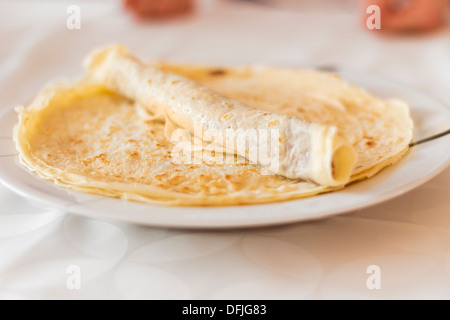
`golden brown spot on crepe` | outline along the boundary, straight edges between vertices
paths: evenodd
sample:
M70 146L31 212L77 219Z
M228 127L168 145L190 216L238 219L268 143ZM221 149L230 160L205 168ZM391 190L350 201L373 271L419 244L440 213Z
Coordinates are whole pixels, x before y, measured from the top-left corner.
M69 143L78 144L84 143L83 142L83 141L79 139L69 138L68 141Z
M373 137L365 137L366 141L367 140L365 144L367 145L365 146L372 148L376 146L376 143Z
M93 159L97 159L104 160L106 159L106 155L107 154L103 153L99 155L94 157Z
M101 154L91 158L86 159L81 161L84 165L88 165L93 163L94 161L98 160L103 163L108 163L110 162L106 160L106 154L104 153Z
M212 76L223 76L227 74L227 72L225 70L221 69L214 69L210 71L209 70L209 75Z
M173 85L177 84L180 82L177 80L175 80L170 83Z
M228 120L232 118L233 117L232 114L228 113L227 113L221 118L224 120Z
M181 191L182 191L186 193L192 192L192 191L189 187L185 186L183 187L182 187Z
M232 104L227 102L224 104L226 107L230 107L228 108L232 107Z
M274 127L278 125L279 125L279 121L277 120L273 120L268 123L268 127Z
M267 116L271 114L269 113L264 113L263 116Z
M152 80L148 80L148 83L151 85L152 84Z
M182 181L183 183L184 177L182 176L176 176L174 177L169 179L169 182L174 185L177 185L181 183Z

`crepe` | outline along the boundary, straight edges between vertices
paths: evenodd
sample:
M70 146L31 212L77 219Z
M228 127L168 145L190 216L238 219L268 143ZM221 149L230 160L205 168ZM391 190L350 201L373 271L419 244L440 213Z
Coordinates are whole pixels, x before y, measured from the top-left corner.
M169 205L232 205L273 202L300 198L343 188L344 185L321 185L309 179L293 179L269 173L261 165L239 160L240 156L234 155L232 164L213 162L188 163L175 161L174 150L177 144L166 137L169 122L155 114L143 114L142 110L149 110L130 95L125 96L98 81L98 77L89 77L76 83L54 84L44 89L30 106L19 108L20 119L14 135L21 162L28 168L43 178L76 190L150 203ZM348 183L370 177L387 166L396 163L406 152L412 137L412 124L407 104L398 100L386 100L379 99L331 74L324 73L263 67L253 68L225 68L177 65L164 63L149 63L150 67L188 78L226 98L267 113L297 118L320 127L335 128L336 140L344 141L353 147L358 156ZM214 154L210 149L203 152Z
M328 126L306 121L296 117L269 111L260 110L250 107L238 100L232 100L209 88L189 79L140 62L122 46L113 46L93 53L86 61L86 65L94 79L108 88L133 100L156 116L171 122L174 127L187 130L190 134L203 141L208 136L212 143L229 154L234 154L248 159L275 174L294 179L310 180L325 186L338 186L348 183L356 158L353 148L338 136L337 129L333 126ZM259 157L260 144L267 145L270 130L275 131L277 138L274 152L265 153L263 157ZM254 140L246 146L242 136L253 131ZM265 137L259 141L257 132ZM231 137L227 145L225 137Z

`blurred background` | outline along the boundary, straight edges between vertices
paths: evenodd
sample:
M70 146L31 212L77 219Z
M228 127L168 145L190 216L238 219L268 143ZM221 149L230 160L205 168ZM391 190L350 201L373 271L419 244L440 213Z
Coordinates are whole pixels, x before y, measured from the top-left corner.
M389 10L384 9L386 0L317 0L313 1L301 0L69 0L0 0L0 58L1 100L2 104L19 102L12 97L19 97L30 89L34 91L45 82L55 77L80 73L80 62L83 56L93 48L113 42L120 42L130 46L144 58L208 64L270 64L292 67L331 67L362 72L378 73L441 95L449 89L450 77L450 29L447 21L449 4L447 0L390 0ZM365 11L374 2L382 7L381 20L387 30L368 30L366 20L371 17ZM421 30L421 19L432 21ZM399 21L400 27L390 21ZM408 33L402 32L402 23ZM408 9L402 13L402 5ZM23 83L24 73L28 81Z
M313 1L301 0L68 0L0 0L0 102L2 106L21 103L40 89L45 82L64 76L74 77L82 73L81 64L82 58L95 47L117 42L127 45L144 59L159 59L192 63L230 65L267 64L291 67L322 68L333 68L380 75L428 91L445 99L450 87L450 28L448 24L448 0L317 0ZM365 11L373 2L384 10L381 14L382 30L368 30L366 21L372 16ZM391 2L387 8L385 2Z

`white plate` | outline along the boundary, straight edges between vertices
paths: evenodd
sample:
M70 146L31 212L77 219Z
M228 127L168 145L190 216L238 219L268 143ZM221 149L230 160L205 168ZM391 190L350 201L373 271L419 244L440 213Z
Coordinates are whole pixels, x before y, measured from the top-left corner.
M316 219L364 208L399 196L423 184L445 169L450 162L450 135L415 147L400 163L383 171L371 179L353 185L341 191L306 199L270 204L246 206L220 207L165 207L131 202L66 190L57 187L52 183L40 180L18 164L13 143L11 138L13 127L17 120L15 113L11 111L0 116L0 180L7 186L16 192L42 206L61 209L74 213L96 218L112 219L153 226L196 228L219 228L263 226ZM431 98L414 90L379 79L342 74L344 78L382 97L396 97L404 99L410 103L416 127L415 140L444 131L450 127L450 111L443 105Z

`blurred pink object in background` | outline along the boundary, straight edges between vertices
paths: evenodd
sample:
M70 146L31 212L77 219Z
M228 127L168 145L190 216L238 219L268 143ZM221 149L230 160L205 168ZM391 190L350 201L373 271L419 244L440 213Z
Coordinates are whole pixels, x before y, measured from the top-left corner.
M122 0L124 8L132 13L134 17L138 20L144 20L150 18L164 18L175 15L185 13L190 11L193 7L194 0Z
M434 29L442 25L445 19L448 0L364 0L364 17L369 16L366 11L369 6L375 5L379 6L381 13L381 30L407 32L422 31L426 31Z

